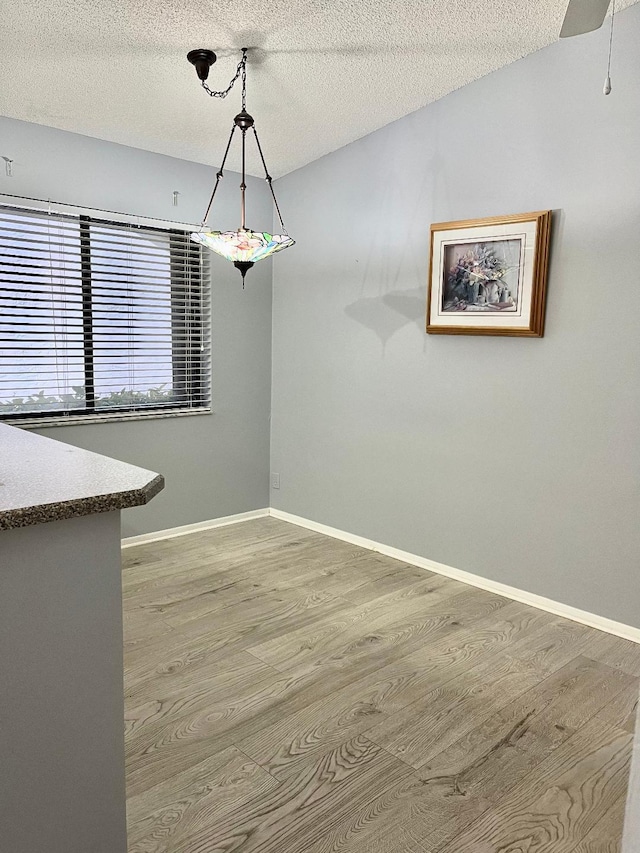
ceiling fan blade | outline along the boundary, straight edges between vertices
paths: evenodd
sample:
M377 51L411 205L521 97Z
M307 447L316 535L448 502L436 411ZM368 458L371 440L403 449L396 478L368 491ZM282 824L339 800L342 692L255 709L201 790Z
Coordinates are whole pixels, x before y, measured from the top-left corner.
M595 30L602 26L611 0L570 0L560 34L561 38L571 37Z

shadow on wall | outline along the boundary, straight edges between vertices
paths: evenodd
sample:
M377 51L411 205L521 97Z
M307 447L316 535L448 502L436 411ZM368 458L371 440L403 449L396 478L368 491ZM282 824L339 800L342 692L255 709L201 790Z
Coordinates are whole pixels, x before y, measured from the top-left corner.
M408 290L393 291L380 297L367 297L359 299L345 307L345 312L348 317L374 332L384 346L393 335L405 326L411 323L416 323L420 330L424 332L426 320L426 288L422 287Z

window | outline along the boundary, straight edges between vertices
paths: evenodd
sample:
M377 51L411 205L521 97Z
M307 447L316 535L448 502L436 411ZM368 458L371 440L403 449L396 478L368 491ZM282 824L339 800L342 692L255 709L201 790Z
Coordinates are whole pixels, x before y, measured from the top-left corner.
M174 228L159 228L74 214L0 206L0 420L67 422L71 419L127 417L149 414L208 411L210 403L209 314L208 274L201 248L191 241L188 232Z

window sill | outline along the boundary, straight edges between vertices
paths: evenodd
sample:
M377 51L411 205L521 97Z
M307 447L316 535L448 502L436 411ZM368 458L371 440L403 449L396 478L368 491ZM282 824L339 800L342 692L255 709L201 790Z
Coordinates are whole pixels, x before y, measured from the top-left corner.
M136 421L209 415L213 413L211 408L186 409L176 409L169 411L161 411L95 414L48 418L44 417L32 418L27 417L3 420L0 416L0 421L9 425L24 428L45 428L104 423Z

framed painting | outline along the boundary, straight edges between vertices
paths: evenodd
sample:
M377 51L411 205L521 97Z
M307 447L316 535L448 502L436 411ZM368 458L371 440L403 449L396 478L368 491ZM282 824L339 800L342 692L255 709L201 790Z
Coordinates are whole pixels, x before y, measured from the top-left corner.
M427 332L434 334L526 336L543 336L551 218L551 210L499 217L439 223L431 225L430 265L427 307Z

